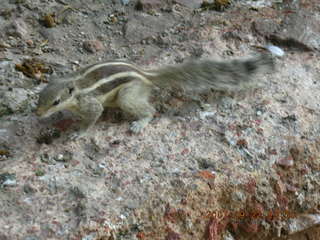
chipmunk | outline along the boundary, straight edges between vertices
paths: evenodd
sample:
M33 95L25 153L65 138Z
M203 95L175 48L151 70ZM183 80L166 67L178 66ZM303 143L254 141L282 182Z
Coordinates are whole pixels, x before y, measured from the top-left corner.
M75 138L82 136L93 126L106 107L117 107L135 116L138 120L131 123L130 130L135 133L140 132L152 119L155 112L154 108L148 101L152 87L156 86L164 90L181 90L187 93L191 91L200 93L211 89L216 90L239 90L252 85L253 81L252 77L255 73L273 70L274 66L273 58L270 53L263 53L258 56L247 59L236 59L228 61L204 60L194 60L178 65L168 66L152 70L144 70L133 64L122 61L111 61L95 64L85 67L78 71L67 75L60 79L52 80L40 93L36 115L43 117L48 117L52 114L62 110L68 110L81 117L82 121L80 130L72 137Z

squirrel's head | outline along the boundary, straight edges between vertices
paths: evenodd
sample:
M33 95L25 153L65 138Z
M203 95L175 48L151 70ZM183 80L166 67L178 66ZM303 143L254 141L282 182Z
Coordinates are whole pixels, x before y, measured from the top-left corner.
M38 104L36 114L41 117L47 117L56 112L64 109L69 106L74 97L75 88L72 82L50 82L41 92L40 91Z

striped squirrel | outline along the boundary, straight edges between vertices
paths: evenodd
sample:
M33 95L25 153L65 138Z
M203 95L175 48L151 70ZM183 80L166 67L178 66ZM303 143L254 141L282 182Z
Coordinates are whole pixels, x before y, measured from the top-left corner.
M265 72L274 68L273 56L269 53L263 53L257 56L246 59L236 59L229 61L203 60L193 60L180 65L167 66L153 70L144 70L133 64L121 61L111 61L95 64L85 67L78 71L67 75L59 79L51 80L49 83L40 93L38 105L36 112L38 116L45 117L62 110L68 110L77 115L82 119L79 132L73 135L73 139L84 135L95 123L102 113L105 107L118 107L124 111L133 115L138 119L131 124L130 130L135 133L139 132L152 120L155 110L148 100L152 87L156 86L161 89L200 93L210 89L217 90L239 90L252 85L252 78L255 73L260 72Z

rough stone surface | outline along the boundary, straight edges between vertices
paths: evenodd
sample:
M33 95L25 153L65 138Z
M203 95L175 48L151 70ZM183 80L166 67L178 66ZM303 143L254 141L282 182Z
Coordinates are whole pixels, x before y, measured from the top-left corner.
M169 20L170 19L161 19L161 21L158 19L151 16L146 15L142 16L140 15L132 19L125 25L124 30L124 35L126 39L130 42L135 43L140 43L144 42L149 43L156 41L158 34L164 31L168 28L169 28L171 24Z
M21 18L16 18L11 24L6 27L7 33L8 35L17 37L25 39L28 35L29 33L27 25L23 19Z
M287 47L292 50L310 51L314 49L319 51L320 47L320 27L318 23L320 20L319 14L312 14L304 8L302 7L304 2L300 2L297 6L295 4L284 6L282 10L282 14L275 18L271 18L258 19L253 22L253 27L256 32L260 35L264 36L268 40L273 43L279 46ZM310 5L314 5L314 2L310 0Z
M166 6L166 5L165 1L157 0L140 0L137 2L136 9L139 10L147 11L154 10L158 10L162 7Z
M308 12L300 12L295 14L291 14L283 20L283 28L276 34L269 37L272 42L279 45L287 45L292 48L305 50L309 50L313 49L320 50L320 27L317 23L320 21L320 17L316 15L311 17Z
M173 1L184 6L186 6L192 9L196 9L200 8L202 3L203 3L203 0L177 0Z
M123 1L53 1L49 0L19 1L4 0L1 4L0 17L1 29L20 19L26 24L17 34L1 31L0 54L0 239L62 239L118 240L123 239L147 240L168 239L235 239L240 240L249 239L318 240L320 235L319 220L320 184L320 124L320 69L318 41L319 11L318 0L280 1L234 1L230 7L220 12L197 9L194 1L143 1L147 7L148 2L154 4L140 11L136 9L136 0L124 6ZM272 36L277 36L276 40L293 39L300 44L293 47L285 41L278 42L285 51L285 56L276 59L275 73L257 76L258 88L236 93L212 93L198 96L197 101L188 100L177 93L171 94L156 90L151 98L157 110L155 118L142 134L130 134L127 129L132 118L116 109L108 109L84 139L70 141L67 137L77 125L77 118L66 110L41 120L32 111L35 107L39 90L45 85L23 75L13 67L26 58L40 58L54 69L53 77L57 78L82 66L103 60L126 59L146 69L183 62L191 58L206 58L231 59L256 54L264 45L269 44ZM91 39L99 40L108 51L84 51L83 42ZM54 28L46 29L40 22L41 16L54 13L58 21Z
M30 101L28 92L24 89L20 88L14 88L9 91L8 90L4 90L0 91L0 97L1 101L0 106L0 115L7 115L16 112L27 111L25 110L30 109Z

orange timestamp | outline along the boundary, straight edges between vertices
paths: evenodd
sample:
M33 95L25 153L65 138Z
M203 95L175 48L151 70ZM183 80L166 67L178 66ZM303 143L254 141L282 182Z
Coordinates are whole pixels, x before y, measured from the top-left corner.
M224 219L235 220L249 219L262 220L272 221L273 220L283 220L287 219L296 218L297 216L298 215L288 210L278 209L274 209L276 210L271 210L263 212L261 211L251 211L243 210L235 211L225 210L221 210L207 211L204 216L204 218L214 218L220 220Z

